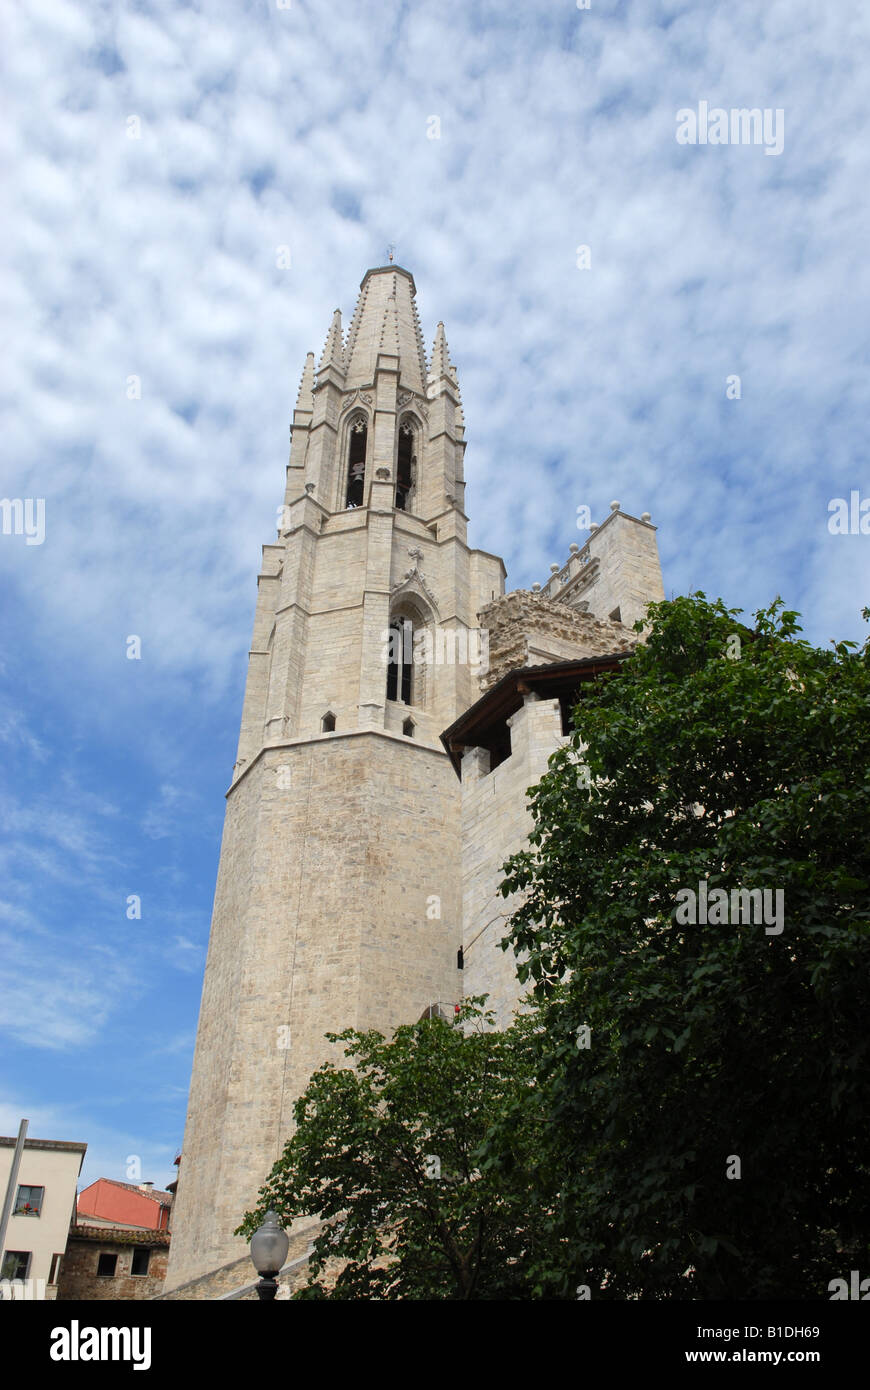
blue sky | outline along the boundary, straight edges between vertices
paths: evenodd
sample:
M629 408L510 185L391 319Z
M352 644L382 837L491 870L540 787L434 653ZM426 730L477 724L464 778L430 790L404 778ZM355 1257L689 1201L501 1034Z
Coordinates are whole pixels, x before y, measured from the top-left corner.
M471 543L505 556L509 588L526 587L567 556L579 504L603 520L612 497L656 522L667 594L698 588L752 612L781 592L814 642L863 637L870 538L828 533L828 501L870 491L865 443L868 397L868 148L866 117L870 10L857 0L708 2L529 0L520 5L345 0L110 4L31 0L6 16L3 159L9 214L2 246L5 346L2 497L46 499L44 543L2 533L0 1000L0 1132L12 1134L27 1115L32 1136L88 1141L84 1179L125 1176L127 1155L140 1155L143 1176L164 1185L181 1138L226 790L235 751L261 544L274 540L292 410L306 351L320 352L336 305L349 317L361 277L395 243L397 261L414 273L427 346L443 318L464 396ZM678 144L677 111L700 104L783 110L784 146L776 156L759 145ZM726 377L740 375L741 399L726 399ZM142 660L126 659L129 635L141 637ZM132 894L141 896L141 919L125 915ZM589 246L590 269L577 268L579 245Z

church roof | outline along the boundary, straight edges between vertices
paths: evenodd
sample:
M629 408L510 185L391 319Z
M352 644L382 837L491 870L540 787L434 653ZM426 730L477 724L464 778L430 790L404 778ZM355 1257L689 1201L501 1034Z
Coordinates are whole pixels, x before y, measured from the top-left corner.
M596 656L512 670L487 691L448 728L441 735L441 741L450 757L457 775L461 776L461 758L465 747L488 747L497 728L522 706L526 693L534 693L545 699L554 700L570 696L579 684L595 679L598 675L615 672L631 652L616 652Z

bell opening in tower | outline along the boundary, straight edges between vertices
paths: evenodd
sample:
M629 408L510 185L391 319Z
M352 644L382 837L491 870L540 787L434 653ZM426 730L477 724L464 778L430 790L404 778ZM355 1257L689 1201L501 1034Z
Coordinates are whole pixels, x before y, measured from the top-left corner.
M387 699L411 705L412 691L413 624L409 618L404 617L394 620L390 625L390 636L387 672Z
M367 437L367 426L365 420L359 417L351 425L348 450L348 476L345 505L346 509L362 506L364 498L365 472Z
M414 435L413 428L408 421L403 421L400 427L398 444L396 493L395 504L396 508L402 510L410 510L409 502L413 483L413 455Z

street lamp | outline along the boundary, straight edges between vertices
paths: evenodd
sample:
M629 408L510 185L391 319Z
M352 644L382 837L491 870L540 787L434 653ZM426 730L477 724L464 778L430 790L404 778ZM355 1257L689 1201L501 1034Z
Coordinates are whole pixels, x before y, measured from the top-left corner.
M280 1271L286 1259L289 1247L289 1238L279 1223L277 1213L269 1208L261 1225L252 1236L250 1244L250 1257L260 1278L257 1290L260 1300L271 1300L275 1298L278 1286L276 1276Z

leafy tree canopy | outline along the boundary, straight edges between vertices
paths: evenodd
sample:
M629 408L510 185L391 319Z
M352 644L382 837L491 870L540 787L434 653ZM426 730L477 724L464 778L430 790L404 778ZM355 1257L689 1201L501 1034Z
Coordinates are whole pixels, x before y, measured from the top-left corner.
M593 1297L826 1298L828 1282L867 1254L870 1091L867 1026L870 997L870 648L842 642L825 652L798 638L797 616L777 601L747 625L736 610L698 594L650 606L648 639L615 676L584 688L575 712L575 735L550 759L550 770L530 795L534 824L529 849L509 860L502 892L524 895L505 944L527 954L519 973L533 988L546 1041L535 1098L551 1121L540 1132L561 1147L542 1164L557 1167L556 1248L571 1255L549 1263L536 1279L545 1296L571 1297L575 1282L590 1283ZM508 1137L503 1129L489 1141L488 1160L496 1171L510 1172ZM742 889L769 893L767 920L755 917L759 901L732 897ZM718 908L704 920L703 895Z
M477 999L466 1001L454 1021L433 1018L399 1028L389 1042L376 1032L346 1031L329 1039L343 1042L352 1067L321 1066L295 1107L296 1129L260 1195L260 1202L236 1233L251 1235L271 1205L287 1224L300 1214L320 1215L325 1222L315 1242L308 1285L294 1297L345 1299L481 1299L523 1296L522 1262L540 1258L538 1230L531 1220L529 1194L540 1148L540 1122L533 1105L518 1105L532 1084L534 1037L528 1021L498 1033ZM479 1167L480 1149L495 1120L512 1109L519 1117L511 1136L511 1176Z

